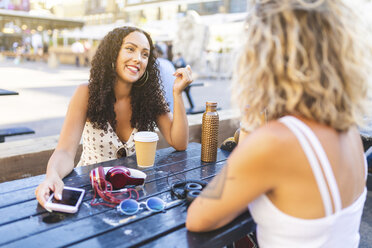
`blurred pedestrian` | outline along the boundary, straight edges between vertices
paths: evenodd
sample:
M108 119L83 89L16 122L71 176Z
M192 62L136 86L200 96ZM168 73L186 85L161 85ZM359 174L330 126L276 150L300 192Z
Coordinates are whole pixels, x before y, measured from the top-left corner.
M12 48L14 53L18 52L17 51L17 49L19 44L16 40L14 43L13 41Z
M80 57L82 53L83 55L84 51L84 47L82 43L80 41L76 40L72 45L71 50L72 48L72 51L75 55L75 64L78 68L80 65Z
M49 46L47 42L44 42L43 45L43 57L44 61L47 61L48 59Z
M175 71L176 71L174 66L173 65L168 59L164 58L164 52L160 46L156 44L155 46L155 50L157 58L157 60L159 64L160 78L164 87L165 94L165 98L168 104L171 111L172 113L173 111L173 83L175 79L173 75Z
M176 69L181 68L186 66L186 63L181 53L179 51L176 55L176 57L174 61L174 65Z
M167 58L169 61L173 61L173 46L172 41L168 41L166 42L167 48Z
M85 41L84 42L84 66L89 66L90 62L90 58L89 60L91 46L90 42L87 40Z

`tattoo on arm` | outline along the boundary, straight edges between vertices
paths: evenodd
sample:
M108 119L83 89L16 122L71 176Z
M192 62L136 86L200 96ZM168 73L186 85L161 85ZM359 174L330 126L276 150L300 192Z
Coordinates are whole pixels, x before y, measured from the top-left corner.
M200 196L203 198L220 199L222 196L226 181L227 180L233 178L228 178L227 176L228 165L226 164L221 170L219 174L214 178L202 192Z

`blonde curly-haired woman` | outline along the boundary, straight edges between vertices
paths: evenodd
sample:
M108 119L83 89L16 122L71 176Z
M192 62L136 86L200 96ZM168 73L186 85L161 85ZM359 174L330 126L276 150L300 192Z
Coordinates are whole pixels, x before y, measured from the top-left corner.
M256 0L251 3L246 25L244 46L241 50L233 80L233 97L244 112L245 106L249 105L249 115L242 116L242 127L252 132L242 140L229 158L227 164L189 208L186 225L189 230L199 232L214 230L228 223L248 208L257 224L257 237L259 247L358 247L360 222L366 195L366 163L359 132L356 126L362 126L371 109L367 106L371 91L367 77L371 70L370 44L361 38L366 35L359 32L362 26L356 22L357 18L350 7L340 0ZM261 125L262 109L266 109L267 125Z

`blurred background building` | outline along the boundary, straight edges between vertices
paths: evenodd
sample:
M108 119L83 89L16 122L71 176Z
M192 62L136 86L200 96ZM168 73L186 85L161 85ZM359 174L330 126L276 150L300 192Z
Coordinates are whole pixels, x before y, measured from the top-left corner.
M77 61L76 57L80 57L79 63L87 65L94 54L96 48L103 36L116 27L127 25L137 26L150 33L154 41L162 46L169 61L182 56L186 62L194 67L199 75L227 77L231 74L232 56L232 52L239 44L247 7L247 0L62 0L0 0L0 60L5 56L23 59L43 59L53 66L63 63L73 64ZM72 49L72 44L78 42L84 44L85 49L82 53ZM365 3L371 0L360 0Z
M23 44L27 45L31 49L37 50L37 48L42 47L44 43L53 43L53 36L56 40L58 32L70 28L83 27L85 21L74 19L66 18L62 16L58 16L52 13L58 11L46 4L46 1L14 0L0 0L0 51L14 51L19 46Z
M85 23L84 27L66 31L63 36L69 40L84 39L95 45L113 28L125 25L132 25L140 27L149 32L156 43L160 43L168 55L168 59L173 60L179 54L191 65L195 68L205 68L197 73L212 76L218 72L226 76L230 75L231 52L238 43L247 9L247 0L129 0L108 0L104 1L92 0L72 0L63 2L62 7L65 18L82 18Z
M3 57L8 56L23 59L52 59L51 66L57 66L59 62L72 64L76 62L76 56L81 56L80 63L90 61L100 40L113 28L125 25L131 25L140 27L150 33L154 41L163 46L168 59L172 60L176 56L182 56L188 64L209 69L204 71L209 73L226 68L221 62L231 63L226 54L230 52L239 40L238 36L244 19L247 6L247 0L107 0L0 0L0 49ZM78 54L71 47L76 41L89 45L87 50Z

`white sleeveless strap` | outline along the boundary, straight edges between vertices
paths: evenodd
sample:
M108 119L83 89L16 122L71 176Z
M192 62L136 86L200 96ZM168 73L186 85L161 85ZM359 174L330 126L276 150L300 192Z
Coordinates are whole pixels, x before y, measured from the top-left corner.
M297 127L287 118L289 117L284 117L279 119L279 121L286 125L294 134L297 138L302 148L305 153L314 174L315 179L317 183L320 194L323 201L326 216L330 216L332 213L332 205L329 193L328 192L327 186L325 181L317 159L310 145L303 134L299 131Z
M332 196L335 208L335 212L339 212L342 208L341 199L337 183L335 178L328 158L319 140L314 133L308 126L298 119L288 115L288 119L300 129L305 135L309 140L313 147L323 169L325 177L327 180L329 186L330 192Z

